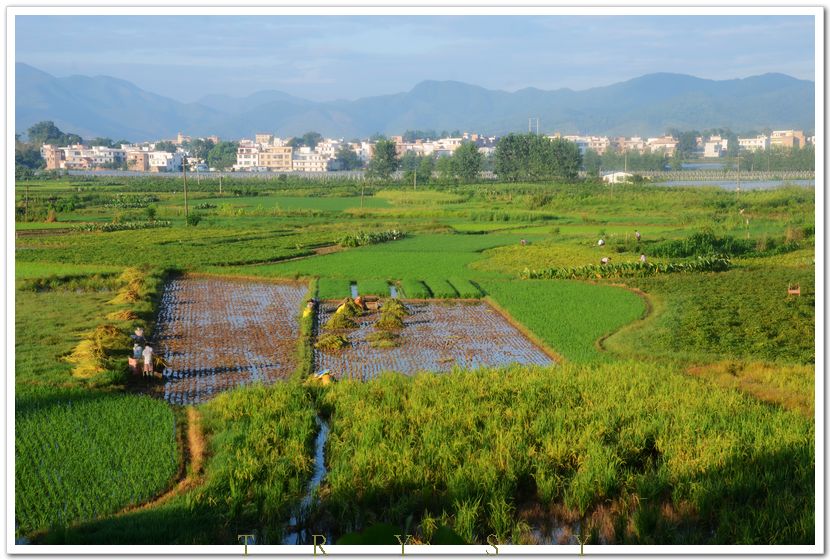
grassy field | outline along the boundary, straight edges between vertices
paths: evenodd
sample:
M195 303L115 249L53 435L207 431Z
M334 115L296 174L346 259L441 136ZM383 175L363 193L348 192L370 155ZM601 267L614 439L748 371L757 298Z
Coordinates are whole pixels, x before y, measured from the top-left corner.
M434 518L441 518L468 542L485 542L487 534L497 534L500 541L526 542L533 526L516 522L516 516L536 508L546 511L560 503L562 522L582 520L599 542L684 544L725 543L813 542L813 432L810 422L786 411L772 411L733 390L707 388L699 380L682 377L672 367L625 362L592 367L524 368L446 375L386 376L371 383L341 382L324 396L324 407L331 411L334 429L329 446L330 469L327 480L327 506L342 532L379 520L403 525L407 516L417 511L419 536L426 537Z
M326 418L332 430L325 448L326 474L304 521L336 538L384 523L409 531L422 542L439 541L445 529L466 542L484 543L490 533L502 542L529 543L555 528L564 540L584 526L593 542L653 544L797 544L814 542L815 284L814 189L793 188L735 193L711 188L676 189L646 185L554 184L493 184L429 187L387 184L226 179L193 181L189 211L202 219L196 226L185 226L180 180L146 177L30 181L28 221L17 221L15 282L16 532L42 543L105 544L236 544L236 534L256 532L259 543L279 543L288 530L314 469L315 416ZM550 367L520 367L407 377L390 373L366 383L341 382L322 389L300 382L311 370L315 316L304 317L297 347L298 373L288 382L229 391L198 407L205 460L196 466L178 430L193 411L133 394L142 387L126 377L127 334L138 324L152 330L162 283L177 272L310 281L309 296L342 300L355 282L359 293L385 295L392 284L407 298L486 298L560 362ZM522 271L586 267L608 255L613 265L636 261L643 252L651 263L683 263L725 252L730 264L724 272L691 272L583 280L524 280ZM403 230L407 237L354 247L337 243L360 232L375 234ZM191 482L161 503L122 512L171 488L183 468ZM90 222L132 230L90 233L71 229ZM58 222L44 223L48 209L56 210ZM26 185L18 184L15 195L21 206ZM787 288L797 283L802 295L787 296Z

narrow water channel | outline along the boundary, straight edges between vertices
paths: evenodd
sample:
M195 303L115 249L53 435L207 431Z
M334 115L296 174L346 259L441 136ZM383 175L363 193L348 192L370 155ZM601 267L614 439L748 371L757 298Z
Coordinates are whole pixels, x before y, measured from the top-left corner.
M318 415L316 419L319 430L315 443L314 471L306 493L300 504L298 509L289 521L286 534L281 544L292 545L307 544L311 542L311 536L307 522L307 518L313 504L317 498L317 491L326 473L324 452L330 429L329 424Z
M356 283L352 282L350 285L351 295L352 299L358 297L359 293L358 292L358 287Z
M397 288L396 286L390 284L389 286L391 299L392 298L396 298L398 297L398 293Z

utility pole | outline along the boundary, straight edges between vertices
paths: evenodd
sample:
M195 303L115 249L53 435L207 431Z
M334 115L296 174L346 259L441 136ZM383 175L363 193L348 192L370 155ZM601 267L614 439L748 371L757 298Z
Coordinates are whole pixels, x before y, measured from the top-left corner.
M186 223L187 225L188 213L188 208L187 185L187 181L186 170L187 160L186 156L183 156L182 159L183 185L184 183L184 195L185 213Z
M27 180L26 183L25 196L24 217L24 221L25 223L28 219L28 211L29 189L29 185Z
M219 181L219 193L221 196L222 192L222 175L220 172Z
M741 157L737 155L737 190L740 191L740 178L741 180L740 173L740 163Z

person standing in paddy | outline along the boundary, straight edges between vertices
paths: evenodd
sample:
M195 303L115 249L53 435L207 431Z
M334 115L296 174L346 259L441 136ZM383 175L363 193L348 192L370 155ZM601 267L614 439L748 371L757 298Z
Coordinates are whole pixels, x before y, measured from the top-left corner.
M143 369L143 376L152 376L154 372L153 360L154 354L152 347L150 345L146 345L143 351L143 358L144 362Z

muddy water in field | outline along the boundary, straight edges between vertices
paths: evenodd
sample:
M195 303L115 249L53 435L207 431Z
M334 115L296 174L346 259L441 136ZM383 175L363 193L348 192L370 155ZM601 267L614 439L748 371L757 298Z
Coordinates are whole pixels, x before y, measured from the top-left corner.
M305 286L207 278L186 277L168 282L163 292L155 335L155 351L165 360L163 396L167 401L176 404L192 404L202 402L227 389L260 381L268 383L292 374L296 366L294 355L296 343L299 334L298 311L306 291Z
M376 330L373 325L379 314L373 313L357 319L359 327L346 333L352 344L348 348L337 351L315 351L315 366L317 370L329 369L336 377L345 378L370 379L385 371L395 371L408 374L424 371L447 371L456 366L466 369L507 365L512 363L545 365L553 362L550 358L485 302L408 303L412 315L404 319L405 326L401 333L401 345L395 348L377 349L371 347L366 337ZM321 305L319 323L323 325L336 308L336 304Z

